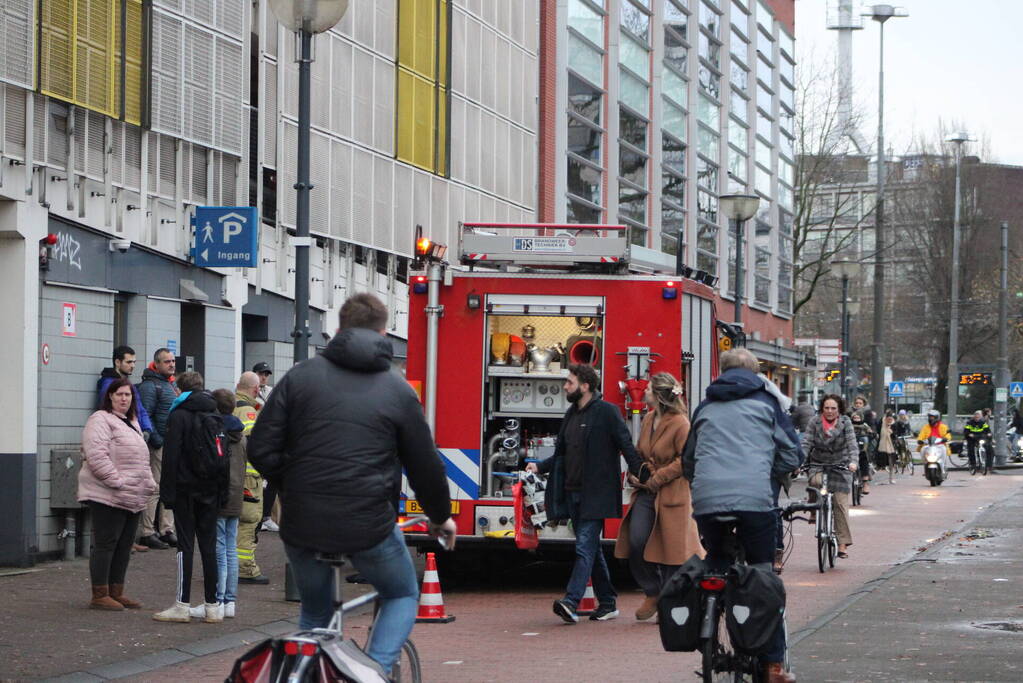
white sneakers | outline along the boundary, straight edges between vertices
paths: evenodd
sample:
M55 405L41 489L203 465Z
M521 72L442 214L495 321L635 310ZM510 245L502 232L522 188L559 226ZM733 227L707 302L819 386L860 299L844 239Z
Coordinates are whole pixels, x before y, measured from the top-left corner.
M219 623L223 621L225 613L224 605L220 603L204 604L205 614L203 619L204 623Z
M273 520L268 518L268 519L262 521L261 526L261 531L274 532L279 532L279 527Z
M175 602L174 606L153 615L153 619L162 622L166 622L189 623L191 619L190 608L188 603L179 602Z
M191 618L197 618L201 619L206 623L218 623L225 618L235 618L235 602L215 604L205 604L201 603L195 606L189 607L189 614ZM220 610L215 609L219 606Z

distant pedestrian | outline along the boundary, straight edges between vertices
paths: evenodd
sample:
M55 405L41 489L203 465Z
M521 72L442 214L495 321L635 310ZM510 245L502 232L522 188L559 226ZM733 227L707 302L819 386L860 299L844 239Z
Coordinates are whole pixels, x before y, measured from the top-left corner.
M851 491L853 474L859 466L859 451L852 422L845 413L844 399L834 393L822 397L819 415L813 420L802 438L802 448L806 455L806 462L810 472L809 485L818 489L824 484L833 495L835 531L838 537L838 557L848 558L847 549L853 544L848 515L849 495ZM823 466L835 468L825 470ZM816 498L811 494L811 502Z
M564 391L570 405L562 422L553 456L537 465L530 462L525 469L550 475L545 494L545 508L549 520L571 520L575 537L575 561L564 598L553 602L554 613L567 623L578 623L577 609L590 577L599 606L590 616L590 620L609 620L618 616L615 592L600 545L600 538L606 519L622 517L622 494L620 456L624 455L631 473L638 476L642 461L633 444L631 436L618 407L601 399L599 375L591 365L569 365Z
M218 389L212 392L219 413L224 416L224 428L230 444L230 463L227 499L218 513L216 547L218 576L217 583L217 602L223 606L225 618L235 618L237 597L239 567L237 549L237 539L239 520L242 511L246 465L246 438L242 421L233 414L235 409L235 393L228 389ZM205 617L205 604L190 607L190 616L200 618Z
M259 382L258 391L256 395L256 401L258 406L262 407L266 402L272 390L272 386L268 384L268 382L273 373L270 365L266 362L259 362L254 365L252 371L258 376Z
M117 378L107 384L100 409L91 415L84 428L82 439L83 462L78 476L78 500L87 504L92 521L92 542L89 563L92 592L91 608L110 610L141 607L140 603L127 597L123 593L127 569L141 511L145 508L149 496L158 490L150 469L148 449L135 413L136 405L134 388L127 378Z
M890 413L883 418L878 443L875 465L880 469L887 469L894 466L896 450L896 442L893 436L893 430L895 423L895 418ZM890 481L894 482L891 476Z
M692 504L689 483L682 475L681 453L689 432L689 423L681 384L670 373L658 373L652 377L643 397L649 409L643 420L636 449L643 461L638 478L630 473L627 478L633 489L630 508L621 525L615 548L615 556L628 559L632 575L644 592L645 598L635 614L637 620L650 619L657 611L657 599L663 583L694 553L702 557L704 553L692 514Z
M863 415L863 420L871 429L874 435L878 434L879 424L879 419L877 413L871 408L866 399L862 396L856 396L853 400L853 404L849 411L850 418L853 412L859 412Z
M861 411L854 410L850 416L858 446L858 465L862 487L862 494L867 496L870 492L870 483L872 479L870 465L870 459L877 437L876 433Z
M119 345L113 351L113 367L104 368L97 382L98 406L102 405L105 395L105 391L111 382L117 379L130 378L133 373L136 363L136 354L132 347L125 345ZM144 437L148 440L153 429L149 416L142 404L140 394L135 392L135 413Z
M159 486L161 479L163 449L170 409L178 393L177 388L172 379L175 371L175 356L168 348L160 348L154 354L153 364L156 369L147 368L142 375L142 380L138 387L142 406L151 419L153 428L148 442L152 475ZM156 549L164 549L176 544L173 513L164 507L156 520L159 495L150 497L141 521L140 544Z
M705 399L693 414L692 427L683 452L684 474L692 483L693 512L707 555L706 559L709 569L725 571L733 560L732 528L750 566L772 563L775 554L777 521L774 479L797 470L803 459L798 439L785 408L778 400L780 390L768 388L767 380L758 374L759 360L744 347L720 354L721 374L707 387ZM795 677L785 671L786 642L784 624L781 620L760 657L763 668L763 679L772 683L794 683ZM734 517L736 521L725 524L718 516Z
M792 421L794 428L801 432L805 432L810 422L816 414L816 413L807 396L803 395L799 397L799 404L792 409Z
M177 535L177 581L176 600L173 606L152 616L159 621L190 622L189 607L194 549L197 544L202 563L204 582L204 621L214 624L223 620L224 608L216 600L218 575L216 552L218 513L228 495L229 473L229 448L222 417L212 396L203 390L203 376L196 372L185 372L177 380L182 392L170 410L160 486L160 499L169 510L173 510Z
M237 539L237 552L239 563L239 579L241 583L265 585L269 584L269 578L263 575L256 559L256 550L258 542L258 534L263 512L262 498L270 486L264 487L264 479L247 459L244 482L244 492ZM256 395L259 389L259 377L253 372L244 372L240 377L236 386L234 415L241 420L246 438L250 435L258 417L259 411L256 402Z

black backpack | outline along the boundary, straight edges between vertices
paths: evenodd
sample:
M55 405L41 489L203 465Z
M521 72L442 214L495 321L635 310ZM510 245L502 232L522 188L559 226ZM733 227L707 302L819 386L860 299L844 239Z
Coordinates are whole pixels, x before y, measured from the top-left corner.
M217 482L219 488L229 478L230 462L230 444L224 426L223 416L215 412L198 412L194 414L192 429L189 432L187 448L192 457L192 469L198 481Z
M746 654L762 654L767 648L784 615L786 596L783 581L768 568L735 564L730 568L725 592L726 624L731 642L735 649Z
M702 618L701 593L697 586L697 582L706 572L706 563L695 554L664 584L658 600L658 626L663 649L670 652L689 652L697 650L700 645L699 633Z

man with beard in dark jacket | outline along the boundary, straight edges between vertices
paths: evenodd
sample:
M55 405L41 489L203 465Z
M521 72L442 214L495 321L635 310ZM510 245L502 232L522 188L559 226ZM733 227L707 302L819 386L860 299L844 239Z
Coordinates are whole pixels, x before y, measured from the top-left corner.
M98 401L97 406L101 405L108 386L116 379L128 378L132 375L136 362L136 354L132 347L125 345L118 345L113 352L113 367L104 368L97 382ZM136 389L134 393L135 411L142 431L146 439L153 430L153 426L147 413L141 402L140 392Z
M260 413L249 442L248 457L253 466L278 488L281 510L280 533L301 596L300 629L327 627L332 615L332 568L316 559L316 553L347 553L356 569L380 593L380 609L366 653L389 672L414 624L419 596L415 570L397 524L394 503L400 493L400 472L403 468L430 522L430 533L454 541L455 523L450 517L449 490L445 470L414 390L391 368L392 348L385 334L389 312L381 301L371 294L362 293L350 297L340 309L339 330L320 356L298 363L278 382Z
M616 595L600 544L605 519L622 517L622 490L620 456L624 456L631 472L636 475L642 462L618 407L601 399L599 375L591 365L570 365L564 386L565 396L571 404L563 420L553 456L538 465L528 464L526 470L550 475L545 494L545 509L549 520L571 519L575 536L575 561L564 598L553 602L553 612L567 623L578 623L577 610L590 576L599 605L589 619L604 621L617 617Z

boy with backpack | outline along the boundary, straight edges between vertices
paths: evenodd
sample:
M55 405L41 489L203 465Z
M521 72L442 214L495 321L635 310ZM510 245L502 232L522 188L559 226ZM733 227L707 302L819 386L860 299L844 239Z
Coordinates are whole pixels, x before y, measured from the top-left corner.
M157 621L189 623L190 619L190 590L194 549L197 542L203 568L204 584L204 622L217 623L224 619L224 606L217 602L218 569L216 553L218 514L228 497L230 449L223 419L212 396L203 390L204 381L200 373L186 372L178 377L178 386L182 393L171 405L164 448L159 497L168 510L173 510L177 540L177 587L175 605L152 616Z

